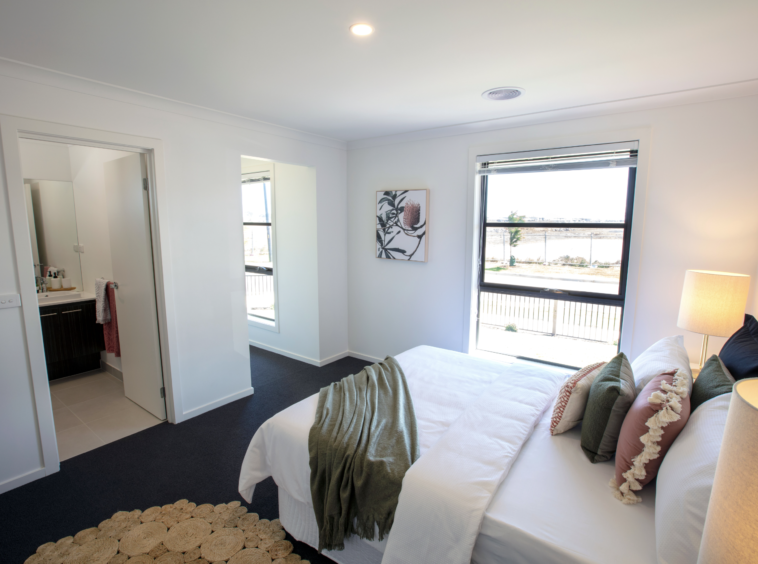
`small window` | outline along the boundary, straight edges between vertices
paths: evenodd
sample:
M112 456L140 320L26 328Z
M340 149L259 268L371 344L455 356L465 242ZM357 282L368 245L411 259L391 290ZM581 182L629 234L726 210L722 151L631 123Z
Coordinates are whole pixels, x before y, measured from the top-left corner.
M275 269L275 257L273 223L273 208L270 172L242 173L241 190L242 194L244 249L247 312L250 319L274 326L276 319L276 301L274 277Z

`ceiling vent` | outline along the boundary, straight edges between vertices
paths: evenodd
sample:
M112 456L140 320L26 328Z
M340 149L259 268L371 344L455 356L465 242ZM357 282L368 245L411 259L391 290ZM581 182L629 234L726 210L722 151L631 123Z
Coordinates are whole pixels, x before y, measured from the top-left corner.
M485 91L482 95L482 97L488 100L498 101L515 99L523 94L524 89L517 87L498 87Z

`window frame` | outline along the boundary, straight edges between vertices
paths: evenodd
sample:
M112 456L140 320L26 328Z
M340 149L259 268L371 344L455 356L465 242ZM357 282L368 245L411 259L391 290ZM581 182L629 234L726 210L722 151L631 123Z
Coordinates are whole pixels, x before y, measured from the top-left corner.
M270 178L266 181L270 183L270 203L271 213L269 222L245 222L243 217L242 225L243 237L243 250L244 248L244 227L249 226L269 227L271 235L271 256L272 268L249 265L245 264L244 254L243 261L245 276L249 272L271 276L274 295L274 320L249 313L247 309L247 292L245 288L245 311L249 326L255 327L278 333L280 325L277 258L276 231L276 203L274 166L265 170L243 173L241 175L258 174L264 174ZM241 184L240 182L240 198L242 197Z
M518 295L546 299L583 302L604 305L624 306L626 296L634 202L637 172L637 166L631 166L628 173L625 218L623 223L522 222L515 223L507 222L487 222L487 187L489 175L480 175L481 183L480 187L481 193L478 273L477 277L478 293L484 290L488 292ZM530 286L484 282L485 269L486 239L487 228L509 228L509 227L532 228L546 228L623 229L622 250L619 284L619 292L615 294L608 294L567 290L540 289ZM477 311L479 306L479 300L477 295Z
M638 195L639 139L636 148L637 162L629 167L624 223L520 222L487 222L488 174L476 174L480 182L478 187L474 184L474 190L478 192L478 233L475 234L478 254L475 265L477 269L473 278L475 294L472 304L475 315L471 317L473 324L472 342L470 341L470 353L487 356L496 354L478 348L480 326L481 296L482 292L505 294L544 299L621 307L617 351L621 351L625 333L627 306L628 277L632 248L632 231L635 219L634 208ZM573 227L607 229L623 229L622 254L619 278L619 292L615 295L566 290L554 290L508 284L501 284L484 281L487 227L505 228L510 227L530 228ZM483 154L472 155L478 167L487 168L487 162ZM524 357L517 357L547 365L566 366L559 363ZM636 305L632 297L631 307L633 312Z

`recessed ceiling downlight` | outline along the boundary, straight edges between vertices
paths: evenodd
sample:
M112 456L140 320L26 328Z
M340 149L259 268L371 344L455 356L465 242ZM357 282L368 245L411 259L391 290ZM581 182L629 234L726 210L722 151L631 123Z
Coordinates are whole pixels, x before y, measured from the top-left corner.
M524 89L519 87L499 87L490 89L482 93L482 97L488 100L498 101L515 99L524 93Z
M373 32L373 28L369 25L364 23L357 23L350 26L350 30L353 34L361 36L369 35Z

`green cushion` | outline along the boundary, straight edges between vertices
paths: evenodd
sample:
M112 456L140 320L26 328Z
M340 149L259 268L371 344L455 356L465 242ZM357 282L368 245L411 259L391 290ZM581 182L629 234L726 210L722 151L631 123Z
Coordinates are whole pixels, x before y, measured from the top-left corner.
M718 356L714 354L708 360L694 382L691 397L691 408L693 412L700 405L709 400L722 394L731 393L735 381L731 374Z
M586 456L593 463L606 461L614 457L620 432L624 419L636 396L635 382L630 364L625 354L621 352L607 364L596 378L591 387L582 425L581 446Z

